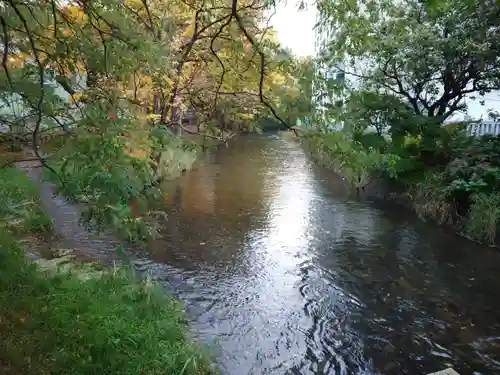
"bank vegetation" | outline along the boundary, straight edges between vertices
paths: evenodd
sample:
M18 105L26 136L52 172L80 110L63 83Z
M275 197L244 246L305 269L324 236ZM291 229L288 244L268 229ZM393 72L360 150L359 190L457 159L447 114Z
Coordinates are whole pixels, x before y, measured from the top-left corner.
M19 169L5 168L0 171L0 310L0 373L5 374L35 374L60 373L83 374L205 374L214 372L204 351L189 339L182 307L179 302L165 295L149 280L137 281L128 268L108 270L94 263L76 263L67 257L50 260L28 260L25 255L26 251L34 255L33 249L40 249L39 240L53 235L51 222L41 205L38 186ZM56 254L70 249L50 249L45 254Z
M490 120L499 117L494 108L485 103L483 97L500 89L500 66L498 61L500 36L500 6L494 1L397 2L390 0L367 0L362 7L349 1L320 1L320 27L324 30L335 28L335 38L330 39L317 62L318 70L314 83L318 89L312 99L316 104L311 129L302 139L317 162L337 170L357 191L367 190L376 181L383 181L398 199L410 205L421 218L453 227L459 233L473 240L491 245L497 245L500 222L500 138L494 134L478 136L472 130L476 124L457 121L459 114L467 111L467 102L488 105ZM336 74L325 79L324 71Z
M189 339L179 303L157 291L149 282L134 282L127 271L86 269L82 264L48 270L25 259L24 252L34 238L51 236L51 222L40 205L37 185L12 166L20 159L34 163L57 188L57 194L83 207L82 222L93 229L112 228L119 237L142 245L155 234L154 213L149 203L162 199L161 182L176 177L191 167L204 147L222 145L237 132L259 131L260 123L271 120L284 129L297 118L296 103L302 99L297 85L299 74L311 61L298 59L277 43L276 32L268 25L276 4L258 0L205 1L121 0L73 1L39 0L24 2L7 0L0 5L0 157L0 372L7 374L205 374L212 371L202 351Z

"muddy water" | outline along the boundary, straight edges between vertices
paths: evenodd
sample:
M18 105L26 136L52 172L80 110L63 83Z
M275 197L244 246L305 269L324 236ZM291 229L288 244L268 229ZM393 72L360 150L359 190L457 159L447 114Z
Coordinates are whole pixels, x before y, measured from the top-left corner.
M299 147L273 137L247 137L232 143L230 147L208 156L204 165L186 174L179 185L167 187L170 192L166 202L169 218L165 223L165 236L152 246L151 258L156 261L143 269L185 302L193 334L211 346L215 359L223 374L423 374L452 366L462 374L500 374L500 254L486 248L478 247L416 220L400 211L383 209L347 197L338 178L311 165Z

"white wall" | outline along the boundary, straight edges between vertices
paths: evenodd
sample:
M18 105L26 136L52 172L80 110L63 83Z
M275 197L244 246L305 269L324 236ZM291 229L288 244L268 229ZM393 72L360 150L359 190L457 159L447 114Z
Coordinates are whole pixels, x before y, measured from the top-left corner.
M10 93L1 93L0 98L0 131L4 132L9 130L9 127L4 124L1 124L1 117L11 121L15 119L18 119L29 116L32 111L31 106L23 101L21 96L17 94L9 92ZM69 102L71 96L55 80L47 76L46 79L46 84L54 89L54 93L58 96L65 102ZM78 73L70 78L72 88L77 92L81 92L86 86L86 72ZM78 115L77 107L73 105L69 107L72 115ZM63 122L67 122L67 118L59 118L59 121ZM42 120L42 127L44 123Z

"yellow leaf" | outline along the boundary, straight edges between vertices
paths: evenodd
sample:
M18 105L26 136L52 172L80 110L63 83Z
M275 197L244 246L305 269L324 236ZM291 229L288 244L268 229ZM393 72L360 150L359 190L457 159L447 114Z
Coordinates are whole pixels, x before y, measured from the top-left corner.
M68 99L70 103L76 102L85 99L85 96L81 93L76 93L72 95L68 98Z
M63 37L64 36L68 37L70 36L74 36L75 34L74 30L70 28L66 28L62 30Z

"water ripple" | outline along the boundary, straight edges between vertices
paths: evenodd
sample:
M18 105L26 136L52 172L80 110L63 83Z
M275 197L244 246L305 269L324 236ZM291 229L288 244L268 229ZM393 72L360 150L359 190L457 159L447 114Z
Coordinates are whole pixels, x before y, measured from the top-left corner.
M445 234L398 211L383 210L348 197L339 177L313 166L298 147L275 138L244 137L217 152L206 165L186 174L180 188L172 193L170 220L164 223L164 239L152 247L151 258L156 261L137 266L184 301L194 336L213 347L214 357L223 374L294 374L389 375L430 373L451 365L461 373L494 374L500 372L500 291L497 287L500 277L500 255Z

